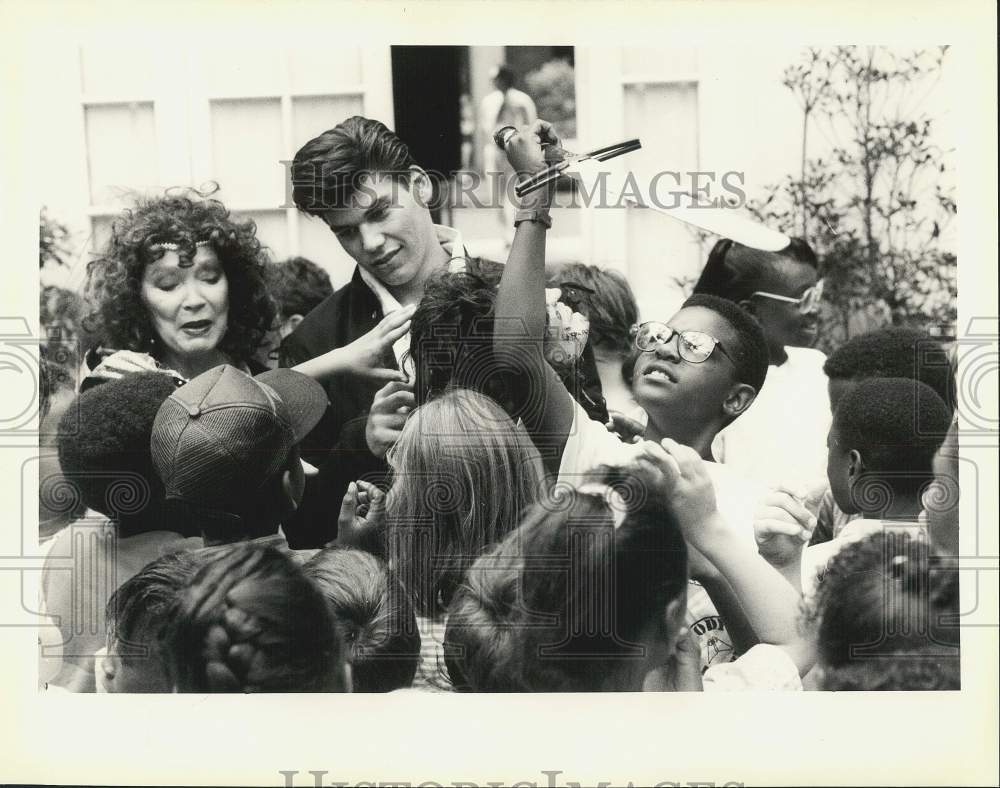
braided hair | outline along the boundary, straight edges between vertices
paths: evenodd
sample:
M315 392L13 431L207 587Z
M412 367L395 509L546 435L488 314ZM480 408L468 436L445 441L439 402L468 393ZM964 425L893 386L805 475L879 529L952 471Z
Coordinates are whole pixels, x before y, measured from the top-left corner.
M345 669L345 657L330 608L321 593L290 557L274 548L244 543L221 549L216 557L201 568L184 594L177 600L164 636L164 655L173 688L181 692L328 692L349 691Z

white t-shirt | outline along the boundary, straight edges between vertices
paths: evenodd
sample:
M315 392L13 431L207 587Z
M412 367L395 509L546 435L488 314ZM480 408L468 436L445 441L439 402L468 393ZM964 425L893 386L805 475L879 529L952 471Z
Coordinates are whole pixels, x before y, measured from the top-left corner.
M580 405L576 403L573 424L562 455L558 478L559 483L577 485L589 471L600 464L617 465L627 462L636 453L636 447L622 442L601 423L590 419ZM746 534L748 543L756 553L753 525L753 516L758 503L768 489L762 485L744 478L729 467L709 462L706 468L712 479L720 514L736 530ZM703 669L732 659L732 641L719 614L704 588L694 580L689 583L686 624L698 638L701 651Z
M741 657L725 664L714 665L703 674L703 688L704 692L759 690L784 690L799 691L803 689L797 666L790 656L780 647L767 644L758 644L749 650Z
M846 546L883 530L908 533L918 539L927 539L926 526L918 522L885 521L877 519L866 519L862 518L853 520L846 524L836 537L827 542L807 547L803 550L801 568L802 591L804 597L813 596L829 561Z
M826 477L826 440L831 418L827 386L828 380L822 368L827 357L820 351L806 348L786 347L788 358L782 366L769 366L763 387L747 411L717 435L712 446L714 458L745 476L756 479L769 487L785 484L795 489L814 485Z

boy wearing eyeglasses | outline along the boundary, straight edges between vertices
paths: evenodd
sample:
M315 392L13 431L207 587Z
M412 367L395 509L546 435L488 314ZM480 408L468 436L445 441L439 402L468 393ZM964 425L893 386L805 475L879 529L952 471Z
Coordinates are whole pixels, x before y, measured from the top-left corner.
M761 326L739 305L713 295L692 296L667 322L649 322L640 326L635 337L633 387L636 400L650 415L644 437L657 442L667 437L695 449L704 460L712 460L711 446L716 434L750 408L768 373L768 349ZM514 242L499 287L493 333L497 360L523 379L537 407L526 409L521 417L543 456L558 457L558 481L572 485L599 464L627 465L635 450L588 416L544 362L545 300L545 232L550 223L547 213L550 194L544 189L527 194L522 200ZM703 584L690 590L687 623L700 642L703 668L729 660L756 641L728 584L705 559L692 550L691 575ZM766 489L711 461L708 466L724 518L742 531L754 551L752 513ZM525 176L545 167L542 143L559 144L549 123L541 121L523 129L508 143L507 153L516 170Z
M719 296L739 304L760 323L767 343L769 359L768 379L746 416L721 432L713 444L714 459L769 486L784 486L793 489L811 489L824 481L825 439L831 416L824 397L827 381L823 368L826 356L812 347L817 337L819 312L824 284L818 277L818 261L812 249L802 239L793 239L787 248L777 253L755 250L723 238L713 248L693 292Z

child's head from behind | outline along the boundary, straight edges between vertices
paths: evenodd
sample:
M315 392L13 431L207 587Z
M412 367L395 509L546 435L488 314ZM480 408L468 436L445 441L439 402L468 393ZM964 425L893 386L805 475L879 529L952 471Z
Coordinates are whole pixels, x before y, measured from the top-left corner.
M596 351L624 356L632 349L631 329L638 320L638 307L632 290L626 278L619 271L576 263L571 263L560 267L550 279L551 286L562 288L562 299L572 308L587 316L590 326L590 339ZM577 286L585 287L588 292L581 292L575 299L572 292Z
M957 569L940 561L925 541L898 531L882 531L845 546L829 561L812 604L812 621L817 637L817 662L822 690L925 690L958 689L960 680L957 624L959 609Z
M165 556L151 563L117 589L108 602L106 616L108 624L107 641L108 655L104 662L104 681L107 691L118 693L147 692L170 692L171 686L163 663L160 637L169 620L168 616L182 591L187 587L207 558L206 550L183 551Z
M649 335L640 328L637 344L647 339L648 350L636 348L632 382L635 399L650 413L653 422L660 413L683 414L684 420L700 429L711 427L719 430L746 411L763 385L768 369L768 350L760 325L747 312L731 301L710 295L696 295L689 298L666 324L670 338L664 342L658 340L667 335L661 332ZM693 345L674 333L687 333L698 341Z
M304 571L318 586L330 604L343 640L347 647L352 668L353 692L386 692L411 686L420 657L421 641L412 606L401 584L381 560L364 551L348 549L324 549L303 565Z
M117 521L120 535L126 536L155 528L162 509L164 489L154 465L150 450L150 439L156 415L163 402L177 390L178 380L159 371L129 374L94 387L80 394L62 416L59 426L58 443L59 459L64 475L75 483L84 505Z
M824 363L824 371L829 379L829 394L832 412L836 410L841 397L859 381L875 378L903 378L919 381L931 387L950 408L955 401L953 369L946 352L940 342L918 329L903 327L887 327L853 337L831 354Z
M836 504L846 513L862 513L877 518L891 510L899 512L900 506L915 506L914 517L920 509L920 494L933 477L932 460L950 426L951 414L944 402L930 387L912 379L874 378L855 384L839 401L828 436L828 479Z
M395 475L387 500L388 559L409 592L419 615L432 617L444 611L465 570L486 547L500 540L515 527L522 511L537 498L542 476L539 456L527 434L490 398L465 389L453 389L416 409L407 421L400 438L387 457Z
M686 607L687 553L683 538L669 511L646 500L634 483L618 480L614 510L608 505L608 487L593 484L583 487L594 492L567 491L559 502L536 503L518 528L497 549L481 557L470 570L451 607L445 649L450 675L458 688L469 691L573 691L640 690L649 671L663 667L673 651Z
M172 689L181 692L338 692L350 690L350 673L332 612L324 596L293 559L278 550L249 543L217 548L211 560L202 566L170 611L163 651Z
M230 365L222 365L202 373L177 390L163 403L156 417L149 444L170 506L177 511L177 516L197 522L207 542L222 543L276 534L282 520L296 510L304 491L304 474L299 457L298 443L317 423L329 404L319 383L293 370L277 369L252 377Z
M502 270L497 264L477 260L470 262L464 272L443 272L434 276L426 283L423 297L411 321L410 346L417 404L421 405L450 388L468 388L488 395L510 412L515 412L517 402L516 381L495 359L493 344L493 327L497 289Z

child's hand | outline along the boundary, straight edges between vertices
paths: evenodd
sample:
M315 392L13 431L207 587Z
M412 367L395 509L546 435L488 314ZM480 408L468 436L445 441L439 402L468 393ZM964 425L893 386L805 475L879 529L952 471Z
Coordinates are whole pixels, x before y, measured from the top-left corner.
M645 430L645 425L641 422L631 418L617 411L609 410L609 422L605 425L609 431L615 434L625 443L633 443L634 439L642 435Z
M380 367L380 361L397 340L410 330L410 319L417 308L414 304L392 312L386 316L371 330L345 347L329 351L330 354L340 354L337 365L338 371L364 378L382 381L406 381L406 374L398 370Z
M755 537L759 552L773 567L785 567L799 557L804 546L809 542L817 520L789 490L780 487L766 495L754 515Z
M701 458L694 450L668 438L657 444L647 441L641 444L641 454L650 462L656 465L662 476L663 492L667 504L677 519L685 538L692 544L701 548L705 534L705 524L718 514L714 487Z
M179 380L184 378L176 371L163 367L151 356L145 353L127 350L118 350L105 357L96 368L87 375L88 388L95 383L103 382L120 378L130 373L155 371L170 375Z
M385 493L371 483L360 480L350 484L343 499L338 521L338 529L337 544L347 547L362 548L366 535L379 527L384 517L386 498Z
M366 423L366 441L371 452L377 457L383 457L399 438L409 413L415 403L412 382L392 381L376 392Z

